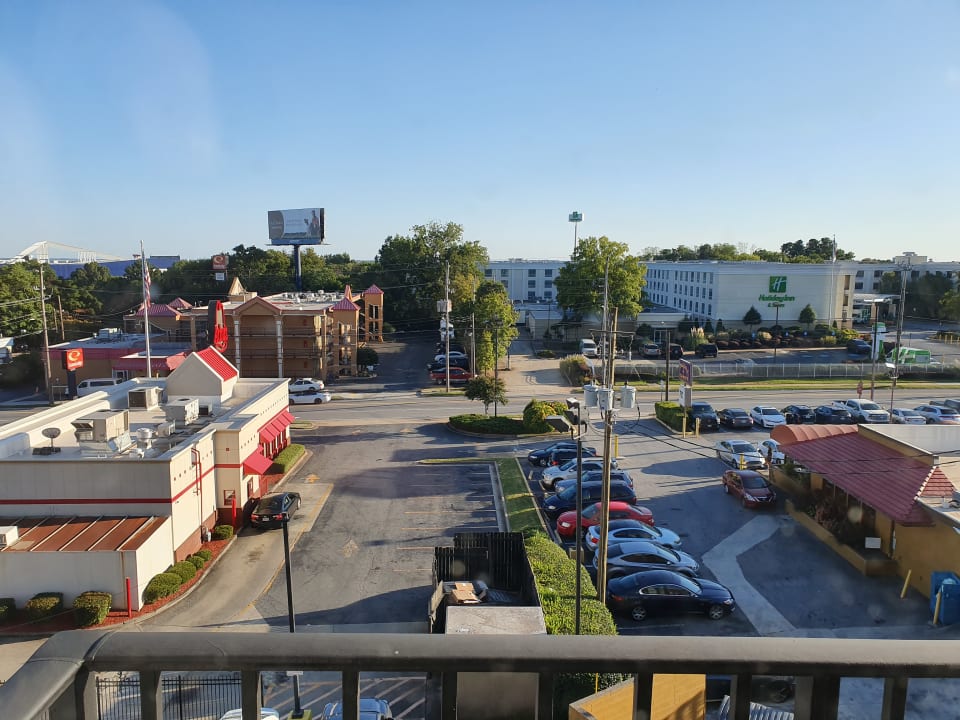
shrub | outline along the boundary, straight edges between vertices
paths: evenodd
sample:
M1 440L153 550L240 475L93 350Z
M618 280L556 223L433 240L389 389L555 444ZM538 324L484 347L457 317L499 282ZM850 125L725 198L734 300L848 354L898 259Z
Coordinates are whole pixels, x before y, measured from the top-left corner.
M570 355L563 358L560 362L560 372L562 377L572 386L580 386L584 384L592 377L585 358L580 355Z
M657 402L655 405L655 414L657 418L673 429L678 431L682 430L683 424L683 420L685 413L684 408L677 403L673 402Z
M209 562L212 558L212 553L209 549L203 548L198 550L194 555L202 558L205 562Z
M77 624L81 627L87 627L99 624L107 617L112 603L112 597L111 593L99 591L86 591L77 596L73 604L73 609Z
M14 617L16 609L15 599L11 597L2 597L0 600L0 624L11 621Z
M835 347L837 344L837 338L831 335L827 335L822 338L823 346L826 347Z
M231 538L234 534L234 528L230 525L219 525L215 526L211 535L213 540L225 540Z
M187 560L198 570L204 566L206 561L201 557L195 554L188 557Z
M506 416L493 416L477 414L466 414L450 417L449 422L451 427L467 432L488 435L521 435L525 433L525 428L523 420Z
M145 603L149 604L172 594L178 590L182 583L179 575L168 572L164 572L153 577L148 583L144 591L143 598Z
M60 612L63 608L63 594L59 592L42 592L35 595L25 604L24 608L28 617L32 620L38 620L51 616Z
M168 568L167 572L175 574L180 577L182 584L195 577L197 568L191 562L185 561L180 561Z
M305 452L305 447L300 444L292 443L282 450L273 460L273 465L270 470L271 473L286 473Z
M548 359L557 357L556 355L552 350L548 349L544 349L537 352L536 355L539 358Z
M566 409L566 402L555 402L555 403L540 401L533 397L525 407L523 413L523 424L525 432L530 433L548 433L554 429L544 420L548 416L558 414L563 414Z

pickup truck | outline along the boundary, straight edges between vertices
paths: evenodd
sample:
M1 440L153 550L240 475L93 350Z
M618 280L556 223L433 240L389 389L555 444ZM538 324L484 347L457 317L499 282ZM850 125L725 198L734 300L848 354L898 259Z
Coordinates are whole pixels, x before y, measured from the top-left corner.
M834 402L832 406L840 408L846 409L857 423L890 423L890 414L876 403L869 400L855 398Z

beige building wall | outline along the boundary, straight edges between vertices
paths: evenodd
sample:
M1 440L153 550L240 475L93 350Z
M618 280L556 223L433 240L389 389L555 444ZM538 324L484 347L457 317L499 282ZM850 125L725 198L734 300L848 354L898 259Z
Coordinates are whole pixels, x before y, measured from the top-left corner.
M680 675L658 674L654 676L651 720L703 720L706 711L705 694L705 675ZM568 713L569 720L633 720L634 690L632 681L626 681L588 697L570 706Z
M929 598L931 587L931 576L934 571L945 571L960 574L960 535L950 526L938 520L933 527L917 527L897 526L895 530L896 545L892 557L897 561L901 576L905 576L911 570L910 586Z

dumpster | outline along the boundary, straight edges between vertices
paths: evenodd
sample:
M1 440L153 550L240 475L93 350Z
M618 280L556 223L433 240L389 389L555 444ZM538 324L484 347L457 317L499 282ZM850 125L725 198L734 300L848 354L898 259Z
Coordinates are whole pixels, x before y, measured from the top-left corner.
M945 625L960 622L960 578L955 573L935 571L931 575L931 593L930 600L931 614L935 611L938 593L940 593L940 609L938 623Z

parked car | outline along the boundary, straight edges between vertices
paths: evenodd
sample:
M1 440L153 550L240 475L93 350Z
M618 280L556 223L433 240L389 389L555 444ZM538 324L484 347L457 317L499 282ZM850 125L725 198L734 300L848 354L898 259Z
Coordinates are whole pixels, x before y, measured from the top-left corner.
M571 459L575 459L577 454L576 447L572 448L558 448L552 451L547 458L546 465L551 466L564 464ZM596 457L596 452L593 448L583 447L581 453L583 457Z
M751 417L744 409L738 408L726 408L721 410L717 413L718 421L722 425L729 428L746 427L753 427L753 421Z
M766 465L766 460L753 444L744 440L722 440L714 445L718 459L736 468L743 464L749 469L763 469Z
M926 424L926 417L915 410L911 409L895 408L890 411L891 423L898 424Z
M737 495L741 500L742 505L746 508L771 507L775 504L776 494L772 487L762 475L749 470L726 470L721 477L724 493Z
M301 506L301 497L299 493L289 491L270 493L262 496L253 510L250 518L252 526L261 529L267 529L278 528L282 526L285 513L288 519L292 519Z
M458 367L452 366L449 370L450 384L463 383L467 382L474 377L468 370ZM446 383L447 373L444 369L430 373L430 378L438 385Z
M662 352L660 346L655 343L650 342L642 344L642 356L648 358L658 358L662 356Z
M699 426L701 431L719 429L719 422L717 414L709 403L700 401L691 402L688 412L689 421L687 425L696 429L696 421L699 420Z
M303 390L289 393L289 404L320 404L330 402L332 398L331 394L327 391Z
M451 351L449 354L450 360L452 361L456 358L466 359L466 355L461 352L455 352ZM446 363L446 354L441 353L436 355L435 356L433 362L438 363Z
M798 405L789 405L782 409L781 413L786 420L787 424L806 424L815 422L815 414L813 409L806 405Z
M928 404L933 405L946 407L951 408L960 412L960 399L946 399L942 400L930 400Z
M545 499L543 505L544 514L549 518L555 518L562 513L575 509L577 500L577 488L575 484ZM637 499L632 487L623 482L611 481L610 486L610 499L628 503L632 505L636 504ZM586 506L600 501L603 489L603 482L592 481L582 483L582 489L583 505Z
M633 540L608 547L607 554L607 578L611 579L646 570L657 570L666 569L695 578L700 568L699 563L690 555L682 551L671 549L649 540ZM599 568L599 552L595 552L590 568L591 574L595 576Z
M684 351L681 345L672 342L669 346L669 355L670 359L680 359L684 357ZM667 351L665 347L662 344L660 348L661 352L661 355L665 355Z
M650 570L636 573L611 580L607 585L606 603L612 612L629 616L636 621L642 621L652 615L663 614L705 613L712 620L719 620L735 610L735 601L731 592L721 584L702 578L692 578L667 570Z
M549 465L549 456L554 450L562 448L571 449L576 452L577 442L570 440L556 442L546 447L531 451L527 457L529 463L535 466L545 467ZM596 448L584 446L583 449L585 455L596 456Z
M874 402L866 399L853 398L842 401L838 401L834 403L835 406L842 407L849 411L855 422L862 423L888 423L890 420L889 414L881 406Z
M853 339L848 342L846 348L847 354L853 358L861 359L864 358L869 358L872 352L872 347L870 343L861 339Z
M919 406L913 409L924 417L928 424L960 424L960 414L951 408L928 404Z
M577 473L577 461L575 457L560 465L550 466L543 470L539 481L542 489L548 492L555 492L557 482L569 479L576 479ZM581 472L583 476L590 472L603 470L603 459L587 457L581 460ZM611 469L618 468L616 459L611 459Z
M845 409L830 405L820 405L814 411L815 419L815 423L822 424L854 424L855 422L849 411Z
M711 343L702 343L695 348L695 353L697 357L704 358L711 357L716 358L718 355L718 345Z
M359 700L359 712L360 720L392 720L393 716L388 701L378 698L361 698ZM343 720L343 702L332 702L326 704L321 712L319 720Z
M609 519L634 519L650 525L655 525L653 513L646 507L613 500L609 505ZM556 527L558 535L561 539L569 540L575 538L577 526L577 515L575 510L563 513L557 519ZM596 503L584 508L581 517L581 532L589 527L601 524L601 503Z
M451 357L449 363L450 367L457 367L465 369L470 369L470 362L468 357ZM443 372L446 368L447 364L444 360L440 362L431 362L427 367L428 374L434 372Z
M627 485L631 488L634 488L634 483L632 478L626 470L611 470L610 476L611 482L621 482ZM603 471L594 469L584 473L581 479L582 482L601 482L603 479ZM555 492L560 492L572 486L576 485L576 477L556 481L554 488Z
M784 454L780 449L780 444L772 438L768 438L758 445L758 449L767 460L767 465L779 465L784 463L785 458Z
M655 526L651 526L639 521L627 519L611 520L608 524L608 546L632 540L648 540L670 548L677 549L682 545L681 537L671 530ZM595 552L599 546L600 534L600 525L589 527L584 537L584 547L589 552Z
M279 720L280 715L278 711L272 708L266 707L261 707L260 712L260 720ZM242 709L238 708L227 711L221 716L220 720L242 720Z
M288 390L291 392L298 391L320 391L324 390L325 386L323 381L315 378L299 378L291 381L288 386Z
M753 423L763 428L772 428L777 426L786 424L786 419L777 409L771 406L758 406L752 408L750 414Z

